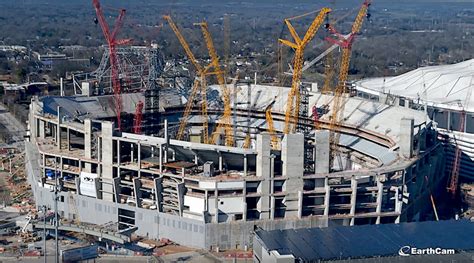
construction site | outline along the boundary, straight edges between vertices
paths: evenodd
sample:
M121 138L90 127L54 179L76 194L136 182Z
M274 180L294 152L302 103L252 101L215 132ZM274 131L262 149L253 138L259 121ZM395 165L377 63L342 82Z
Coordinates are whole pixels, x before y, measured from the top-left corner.
M433 116L434 108L405 95L401 99L371 80L349 81L349 68L353 44L370 15L371 0L365 0L354 15L353 28L337 28L330 21L331 8L324 8L284 20L288 38L279 39L282 48L287 48L293 63L286 75L291 78L291 86L258 83L257 76L229 70L224 54L218 56L207 22L196 21L194 25L201 33L209 53L197 56L172 16L163 16L163 26L171 29L178 40L192 74L188 76L179 69L185 66L174 60L166 60L158 45L133 46L130 39L117 38L127 11L119 9L114 25L109 25L99 0L92 1L107 47L97 71L75 75L73 79L74 96L64 96L62 88L59 96L34 97L30 104L24 155L26 178L32 191L36 212L47 206L61 219L42 224L41 219L27 221L34 230L59 224L59 230L84 233L121 244L130 243L132 234L151 240L168 240L187 247L217 251L236 249L246 251L251 250L255 229L273 230L397 223L440 219L446 191L459 199L461 177L473 178L469 168L459 168L472 160L469 150L458 146L448 124ZM329 31L329 49L310 61L303 55L319 31ZM322 61L334 61L326 69L324 83L302 81L305 70ZM302 16L314 18L305 32L297 32L294 26ZM453 124L472 129L466 116L467 107L460 107L458 120ZM363 88L365 83L375 83L369 88Z

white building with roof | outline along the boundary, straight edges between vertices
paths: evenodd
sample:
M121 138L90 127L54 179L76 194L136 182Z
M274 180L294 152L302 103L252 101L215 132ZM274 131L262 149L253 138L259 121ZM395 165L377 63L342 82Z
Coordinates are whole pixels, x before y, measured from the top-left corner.
M474 159L474 123L472 119L474 115L474 105L472 93L474 86L474 58L456 64L424 67L394 77L366 79L356 82L355 87L357 91L357 96L389 104L396 104L402 106L426 111L429 117L434 121L440 133L447 137L452 144L447 148L447 171L450 171L454 157L454 146L458 145L462 150L460 175L474 180L474 169L471 164ZM462 119L464 123L460 124Z

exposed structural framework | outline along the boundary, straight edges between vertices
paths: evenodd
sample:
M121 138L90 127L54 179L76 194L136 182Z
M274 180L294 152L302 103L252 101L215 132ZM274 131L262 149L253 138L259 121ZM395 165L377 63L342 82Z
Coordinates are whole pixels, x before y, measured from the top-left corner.
M158 45L152 45L149 49L148 55L146 56L148 63L148 81L145 86L145 106L145 114L146 118L143 124L146 128L145 133L149 135L158 135L160 128L161 121L160 116L160 90L161 86L157 83L164 72L164 59L162 53L158 49Z
M102 29L103 33L108 45L109 51L109 55L111 70L111 75L112 85L114 93L115 103L115 110L117 117L118 130L121 130L121 116L122 106L121 89L121 85L119 81L118 70L118 63L119 65L116 49L118 45L123 45L131 42L131 39L117 39L117 35L119 31L123 24L123 20L125 15L126 10L121 8L115 23L113 31L111 33L107 23L104 16L102 8L100 4L99 0L93 0L93 4L97 15L97 19Z
M52 97L39 98L32 101L29 120L30 140L27 144L27 168L38 205L51 205L49 188L56 180L50 176L58 171L64 181L61 196L75 195L76 206L66 203L59 207L65 217L81 218L82 222L96 223L117 222L120 230L137 227L137 234L157 238L165 237L184 245L203 248L217 247L230 248L251 244L249 233L255 225L269 229L278 229L296 225L303 227L326 226L330 223L349 225L410 221L418 216L426 217L433 211L429 201L429 194L443 178L437 171L443 169L442 149L432 128L432 124L423 112L349 98L346 106L352 114L347 116L338 150L347 153L343 172L334 172L330 169L329 122L322 120L321 129L309 135L316 141L314 161L317 165L314 173L305 173L305 137L301 134L287 134L275 148L271 134L258 132L265 130L266 112L270 102L274 100L273 109L282 109L289 91L278 97L267 97L276 87L244 84L238 87L237 103L253 102L250 122L256 141L255 146L247 149L171 139L166 122L163 137L151 136L116 131L113 122L107 121L114 114L102 111L105 100L81 96L76 98ZM332 96L309 91L309 106L318 108ZM284 126L284 113L273 114L274 130L281 133ZM74 117L76 110L85 106L95 111L82 121ZM181 113L169 111L167 117L176 119ZM247 108L242 108L236 115L246 116ZM124 100L138 94L124 94ZM251 88L252 98L245 98ZM126 111L134 113L132 106ZM178 105L166 105L174 109ZM367 123L363 128L358 123Z
M383 224L432 218L431 194L438 188L445 188L444 164L442 143L437 140L436 126L424 112L403 107L348 97L341 106L338 101L344 92L352 41L362 25L363 15L367 16L367 0L356 19L350 35L336 40L345 50L337 91L331 94L301 87L304 51L331 10L327 8L303 15L319 13L301 39L290 21L301 16L284 20L294 41L279 40L296 51L292 88L258 85L247 80L237 84L238 75L233 79L231 95L207 23L196 23L202 31L210 59L208 64L197 58L171 17L164 17L176 35L195 71L191 92L186 103L182 102L183 93L175 87L165 88L166 74L161 74L158 47L130 47L149 67L141 77L147 84L131 92L121 92L123 119L116 124L112 92L100 92L101 83L92 85L97 79L89 78L81 84L82 96L58 96L34 97L30 106L26 147L26 167L37 205L51 206L51 187L61 178L60 200L74 195L58 207L63 218L80 218L83 223L103 224L109 222L116 223L118 232L136 231L137 235L155 239L168 238L183 245L201 248L243 248L252 245L252 232L257 226L267 230L301 227L325 227L331 225ZM145 132L148 124L154 125L146 115L149 109L155 118L164 120L162 132ZM222 109L208 109L208 94L221 92L214 101L224 100ZM119 65L140 65L120 60L117 67L122 84L128 84L127 69ZM335 152L341 153L340 164L336 166L333 161ZM217 85L206 85L211 76L216 76ZM169 131L179 122L178 132ZM225 142L219 142L223 133ZM313 110L312 118L307 112ZM336 135L337 141L329 139Z
M287 40L279 39L280 42L294 49L295 53L294 57L294 61L292 83L290 93L288 97L285 116L285 121L284 134L288 134L295 129L298 122L300 102L300 82L302 74L304 51L307 45L314 37L317 31L323 23L327 14L331 12L331 9L327 8L323 8L314 20L304 35L303 39L300 38L290 21L301 16L285 19L286 24L294 41L293 43Z

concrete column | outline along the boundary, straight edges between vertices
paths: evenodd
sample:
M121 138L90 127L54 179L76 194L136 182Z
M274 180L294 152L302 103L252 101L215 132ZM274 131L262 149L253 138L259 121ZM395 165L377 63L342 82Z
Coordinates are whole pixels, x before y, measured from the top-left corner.
M75 181L76 191L77 194L80 194L80 181L81 181L80 177L75 177Z
M132 143L130 143L131 148L130 155L131 153L130 159L131 161L129 162L133 163L134 161L134 156L135 158L134 153L134 144Z
M377 201L376 213L377 215L376 224L380 224L380 219L381 219L380 215L382 206L383 196L383 184L380 180L380 176L378 174L376 177L376 181L378 190L377 195Z
M315 132L315 174L325 173L329 173L330 169L330 139L329 141L330 133L328 130L319 130Z
M408 158L414 157L413 156L413 150L414 128L414 119L412 118L402 118L400 124L400 143L399 141L400 149L400 153L403 157Z
M70 151L71 149L71 145L70 134L70 130L68 126L67 131L67 150Z
M164 121L164 137L167 145L168 145L170 140L168 132L168 122L166 118Z
M218 188L217 186L218 182L216 182L216 186L214 196L214 200L215 212L214 221L215 223L219 223L219 207L218 203L219 205L218 196Z
M139 178L134 178L133 180L133 184L135 196L135 201L136 207L141 207L141 200L142 194L141 196L141 191L140 189L142 184Z
M64 96L64 90L63 83L63 79L61 76L60 81L60 96Z
M325 191L324 208L324 216L329 216L330 197L330 192L329 179L327 176L325 179Z
M274 166L275 168L275 157L276 157L275 155L271 155L270 158L270 178L272 178L272 180L275 176L275 172L273 171L275 171ZM273 194L273 186L271 189L271 190ZM273 183L273 180L272 181Z
M161 176L160 178L156 178L154 179L155 193L155 198L157 209L159 212L163 212L162 200L163 200L162 196L163 190L162 182L163 180Z
M121 202L120 197L121 190L120 183L120 177L115 177L113 180L113 187L115 199L116 204Z
M60 151L61 147L61 125L62 121L60 115L60 108L58 105L57 110L57 128L56 137L57 147Z
M219 158L218 156L219 166L219 171L223 171L223 158L221 152L218 152Z
M351 195L350 206L351 204L350 214L351 216L350 225L354 225L355 218L353 217L355 216L357 200L356 201L357 195L357 189L358 183L355 177L356 176L352 176L351 181Z
M88 159L92 159L92 123L90 119L85 119L84 122L84 158ZM92 167L90 163L86 162L84 166L84 171L87 172L91 172Z
M300 218L301 220L302 216L303 202L303 191L299 190L301 191L298 191L298 218Z
M166 118L164 121L164 136L165 140L164 157L164 162L167 163L169 159L168 158L168 147L170 139L169 137L168 130L168 122Z
M270 215L269 216L270 204L270 195L269 197L271 183L270 176L270 168L271 143L270 145L271 138L270 134L266 133L262 133L257 135L256 148L257 152L256 169L256 175L263 179L260 183L258 191L261 195L260 199L257 204L257 208L260 212L260 219L268 219Z
M402 209L402 200L399 200L399 196L400 192L398 187L396 187L395 192L395 212L400 213L401 213ZM400 216L398 216L395 221L395 223L400 223Z
M244 163L244 176L247 176L248 170L248 158L246 154L245 153L243 157Z
M141 177L141 167L142 169L141 162L141 145L142 144L138 143L137 152L137 156L138 172L138 177Z
M184 203L184 198L185 190L186 190L184 182L183 183L179 183L177 186L178 191L178 195L179 213L181 217L183 215Z
M46 138L45 137L45 122L43 120L39 119L38 118L39 126L39 137L42 139Z
M163 147L160 143L159 148L159 171L161 175L163 171Z
M207 212L209 211L209 200L208 195L208 191L206 188L205 192L204 207L204 211Z
M115 141L118 143L116 143L117 147L117 155L116 153L117 159L117 163L120 167L121 163L121 141L119 140Z
M112 182L113 176L113 133L114 127L112 122L103 121L101 125L102 125L102 147L101 151L102 151L101 157L102 161L102 171L101 176L104 181ZM103 196L103 200L109 201L113 201L113 196L110 194L113 190L111 184L102 184Z
M272 196L270 198L270 218L272 221L275 217L275 198L276 197Z
M283 162L282 173L283 177L287 177L284 187L284 191L287 193L285 198L286 212L285 217L299 217L299 208L300 200L298 192L303 189L304 159L304 134L286 134L282 141L281 157Z

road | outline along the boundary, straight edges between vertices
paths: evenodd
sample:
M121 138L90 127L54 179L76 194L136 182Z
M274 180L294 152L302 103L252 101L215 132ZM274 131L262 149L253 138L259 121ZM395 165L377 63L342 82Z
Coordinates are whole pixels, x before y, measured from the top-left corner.
M9 144L9 146L15 146L21 149L24 147L24 135L26 135L26 124L19 121L13 116L3 104L0 104L0 123L1 123L7 128L11 135L12 143Z

